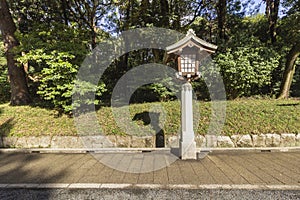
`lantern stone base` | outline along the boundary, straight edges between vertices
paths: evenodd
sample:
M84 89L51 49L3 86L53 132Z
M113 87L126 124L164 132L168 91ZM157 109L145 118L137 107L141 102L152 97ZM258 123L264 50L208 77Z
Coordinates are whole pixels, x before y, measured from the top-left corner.
M179 157L183 160L193 159L197 159L197 153L196 142L194 141L186 142L180 141L179 148Z

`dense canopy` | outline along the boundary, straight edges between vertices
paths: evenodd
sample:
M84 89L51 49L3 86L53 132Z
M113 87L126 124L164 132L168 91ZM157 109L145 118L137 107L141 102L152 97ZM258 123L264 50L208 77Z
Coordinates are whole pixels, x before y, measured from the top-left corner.
M213 60L222 75L228 99L258 95L285 98L292 96L300 96L300 74L299 64L300 44L300 0L219 0L215 1L203 0L128 0L124 1L114 0L62 0L56 1L22 0L18 1L6 0L0 0L0 27L2 38L0 52L0 101L10 101L11 105L18 105L36 103L55 108L68 113L72 110L72 94L75 78L81 64L86 56L100 43L106 39L118 36L124 31L144 27L161 27L177 31L185 34L188 29L193 29L198 37L219 47L213 56ZM115 59L99 82L96 94L97 101L91 103L99 104L108 102L116 82L127 72L134 67L147 63L164 63L164 51L156 49L144 49L127 53ZM162 84L156 83L140 87L131 98L131 102L158 101L171 100L175 98L174 94ZM199 99L209 100L210 96L203 78L193 83L194 89Z

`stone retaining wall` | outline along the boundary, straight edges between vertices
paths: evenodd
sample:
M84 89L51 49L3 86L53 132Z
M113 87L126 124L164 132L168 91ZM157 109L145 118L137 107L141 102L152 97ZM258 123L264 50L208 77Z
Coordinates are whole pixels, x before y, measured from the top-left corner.
M110 147L151 148L155 147L155 137L150 136L148 137L124 136L117 136L111 135L109 136L81 136L83 137L75 136L44 136L36 137L32 136L28 137L4 137L0 138L0 147L9 148L9 147L20 148L106 148ZM227 147L231 148L238 147L285 147L300 146L300 134L292 134L287 133L283 134L271 134L249 135L216 136L210 135L203 136L199 135L195 137L197 147ZM179 143L179 136L165 136L165 147L177 147Z

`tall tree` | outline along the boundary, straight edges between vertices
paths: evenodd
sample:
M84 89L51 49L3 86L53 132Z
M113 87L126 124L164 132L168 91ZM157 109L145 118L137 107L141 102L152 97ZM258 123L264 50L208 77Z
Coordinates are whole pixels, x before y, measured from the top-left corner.
M278 17L278 13L279 9L280 0L265 0L266 4L266 11L265 9L266 16L268 20L269 26L269 33L271 40L272 43L275 43L276 41L276 29Z
M0 0L0 28L2 35L4 44L4 48L7 61L8 70L9 78L11 89L11 96L10 105L25 105L30 103L31 101L27 85L26 76L23 66L17 66L17 61L16 63L15 57L14 48L20 44L17 39L14 35L17 29L10 12L8 4L6 0Z
M287 98L289 97L289 93L295 71L295 64L296 60L300 54L300 42L297 42L292 48L287 55L286 59L285 70L283 75L283 79L281 85L279 98Z
M113 4L113 2L109 0L110 1L100 0L87 0L89 1L83 0L71 0L67 1L63 0L62 9L67 9L62 13L66 13L63 15L67 15L68 12L69 14L69 18L71 18L81 26L85 28L89 31L91 39L91 44L92 48L96 48L97 42L98 33L102 31L99 28L101 22L104 18L107 13L111 12L111 7Z
M289 9L286 16L282 19L280 30L281 28L281 30L280 34L285 44L289 46L290 50L287 55L286 58L285 68L282 80L280 89L279 98L288 98L290 89L295 71L296 64L295 66L296 61L300 54L300 18L300 0L293 1L291 0L287 0L285 1L286 5Z
M216 5L217 14L218 28L218 37L220 40L224 40L225 38L225 25L227 10L227 0L219 0Z
M285 0L283 3L284 7L288 8L286 13L287 15L282 18L280 25L279 33L285 45L290 49L286 57L285 67L282 80L279 94L279 98L288 98L291 85L293 80L293 76L295 72L296 65L296 61L300 54L300 17L300 0Z
M140 14L140 22L142 26L147 26L150 22L151 24L151 13L150 4L149 0L142 0L141 3L140 9L142 12Z

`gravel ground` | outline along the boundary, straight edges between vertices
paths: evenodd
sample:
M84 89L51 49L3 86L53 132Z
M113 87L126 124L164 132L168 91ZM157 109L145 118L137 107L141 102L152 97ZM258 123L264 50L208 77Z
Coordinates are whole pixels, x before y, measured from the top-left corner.
M300 191L281 190L226 190L222 189L204 190L193 189L195 190L176 189L172 190L164 189L0 189L0 200L16 200L20 199L25 200L67 200L65 199L72 200L91 199L95 200L120 199L136 200L141 199L145 200L152 199L160 199L177 200L186 199L190 200L197 199L211 199L234 200L236 199L259 200L257 199L270 200L278 199L283 200L296 200L300 199Z

